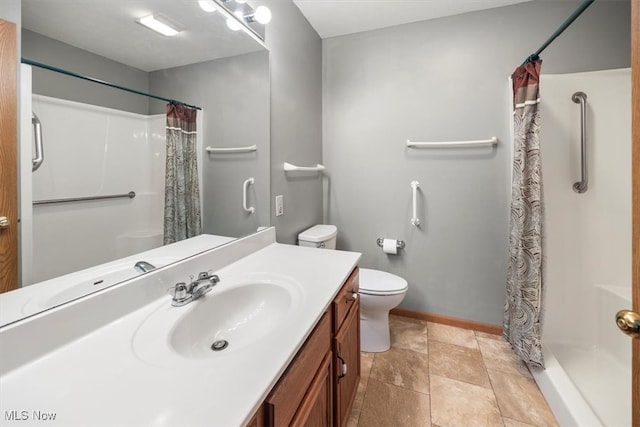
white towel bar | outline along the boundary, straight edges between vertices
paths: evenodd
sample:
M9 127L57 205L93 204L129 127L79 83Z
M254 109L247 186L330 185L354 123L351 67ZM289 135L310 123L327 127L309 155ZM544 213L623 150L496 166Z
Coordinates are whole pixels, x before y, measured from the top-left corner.
M223 153L226 154L235 153L239 153L252 152L257 151L257 145L251 145L253 146L241 147L218 148L209 146L204 149L209 153L215 153L219 154Z
M413 215L411 220L411 224L414 226L419 227L420 225L420 219L418 218L417 211L417 193L419 186L419 182L415 180L411 182L412 193L413 211Z
M409 140L406 141L406 146L409 148L439 148L452 147L493 146L497 145L498 141L497 137L493 137L485 140L451 141L429 142L417 142Z
M287 172L297 171L314 172L319 172L324 170L325 168L322 164L318 164L315 166L308 167L298 166L285 162L284 165L284 171Z
M243 182L243 209L244 211L250 213L248 214L252 214L255 212L255 208L253 207L248 206L248 198L247 194L248 186L255 183L255 178L251 177L249 178Z

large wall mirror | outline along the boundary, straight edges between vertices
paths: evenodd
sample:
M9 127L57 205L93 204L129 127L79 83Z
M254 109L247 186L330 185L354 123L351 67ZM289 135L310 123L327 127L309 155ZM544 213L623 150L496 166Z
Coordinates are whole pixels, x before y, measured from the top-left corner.
M262 43L245 31L231 31L220 11L206 12L197 0L22 0L20 128L20 257L21 287L0 296L0 326L144 273L146 268L134 265L140 260L158 268L256 231L270 222L269 155L270 114L269 53ZM78 78L77 74L201 108L197 112L198 167L203 235L165 247L163 240L167 102ZM179 33L171 37L158 34L135 21L151 14L179 29ZM44 161L35 170L32 165L40 132ZM229 0L216 5L247 7L244 2Z

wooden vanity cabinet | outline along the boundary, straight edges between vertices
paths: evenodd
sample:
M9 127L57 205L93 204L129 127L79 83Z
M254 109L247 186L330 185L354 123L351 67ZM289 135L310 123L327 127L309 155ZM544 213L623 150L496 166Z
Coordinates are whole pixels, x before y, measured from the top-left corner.
M334 426L338 427L346 425L357 390L360 377L360 334L358 284L358 268L356 267L306 341L248 425L250 427L275 426L312 426L316 427Z
M339 427L347 425L349 414L355 398L361 374L360 357L360 315L358 269L357 266L333 302L333 335L332 346L335 370L334 385L334 426Z
M331 342L331 316L327 311L321 319L303 346L280 379L265 401L265 425L270 426L309 425L330 425L332 417L332 391L330 386L326 387L326 392L322 393L323 386L331 379L324 378L332 371ZM329 423L313 424L306 424L316 419L326 419Z

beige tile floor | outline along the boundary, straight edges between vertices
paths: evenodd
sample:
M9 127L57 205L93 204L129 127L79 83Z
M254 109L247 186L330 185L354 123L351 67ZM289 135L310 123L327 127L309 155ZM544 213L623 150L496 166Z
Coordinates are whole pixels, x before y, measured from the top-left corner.
M382 353L361 353L362 376L349 422L350 427L405 427L413 426L446 427L452 426L461 427L502 426L509 427L540 426L558 426L555 419L525 364L511 352L510 346L500 336L392 315L390 319L392 346L389 351Z

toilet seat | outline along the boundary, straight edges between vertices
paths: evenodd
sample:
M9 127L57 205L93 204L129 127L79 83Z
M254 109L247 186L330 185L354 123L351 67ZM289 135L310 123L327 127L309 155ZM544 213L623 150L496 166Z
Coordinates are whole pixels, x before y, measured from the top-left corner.
M361 268L359 271L360 273L360 278L359 291L361 294L378 296L402 294L407 291L408 285L406 280L393 274L382 271Z

